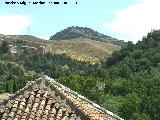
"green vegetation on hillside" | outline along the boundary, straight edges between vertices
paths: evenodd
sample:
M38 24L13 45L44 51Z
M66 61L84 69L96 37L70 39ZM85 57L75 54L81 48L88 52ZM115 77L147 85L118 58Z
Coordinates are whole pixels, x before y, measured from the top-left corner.
M38 73L42 73L48 75L53 78L59 78L61 76L67 76L74 73L74 74L78 74L83 75L89 74L88 70L92 67L94 66L92 65L84 62L80 62L76 60L74 60L69 57L68 57L64 54L59 55L50 53L44 54L46 55L38 54L37 53L32 51L28 51L28 52L20 56L19 57L18 59L22 61L23 61L23 66L25 66L25 68L29 70L33 70Z
M127 46L123 48L119 51L114 52L111 57L110 56L104 64L102 69L100 66L98 73L100 73L100 75L94 77L86 76L80 76L74 75L67 77L63 77L58 80L65 85L70 87L76 91L103 106L107 109L119 115L123 118L127 120L159 120L160 118L160 59L160 31L158 30L150 33L135 45L131 42L128 42Z
M23 53L19 54L12 55L8 52L4 52L4 51L0 53L0 61L1 59L0 68L1 92L13 92L20 88L24 86L29 79L32 79L38 76L38 74L45 74L53 78L56 78L58 82L63 84L73 90L104 107L109 110L118 115L126 120L160 120L160 53L160 30L150 32L146 37L143 37L142 41L137 42L137 44L133 44L132 42L128 42L126 46L121 48L121 50L113 52L112 56L111 56L105 61L100 64L91 65L91 64L84 62L80 62L71 58L64 54L57 55L52 53L40 54L33 50L28 50ZM34 74L31 76L27 76L25 72L34 71ZM18 85L17 89L15 89L15 85Z
M27 73L28 71L25 70L23 66L24 65L18 64L18 62L13 62L15 56L11 56L9 53L9 49L7 41L3 41L0 46L0 93L2 93L6 92L11 93L15 92L25 86L27 82L33 80L39 76L38 74L33 72L31 75L31 72L28 76Z
M110 43L117 45L124 46L125 44L126 43L122 40L119 40L115 38L113 38L110 36L108 36L93 30L93 29L85 27L81 27L75 26L77 27L71 26L73 27L69 27L59 32L58 32L54 35L50 37L50 40L68 40L78 38L87 38L92 40L101 41L107 42Z
M74 60L64 54L53 54L48 52L48 53L45 54L37 53L35 50L29 49L21 53L19 53L13 54L8 51L9 52L0 52L0 59L1 73L3 73L4 74L0 74L1 86L5 86L4 87L0 89L3 92L15 92L13 89L15 82L19 82L20 83L20 87L17 87L16 90L20 89L21 88L26 84L29 79L32 80L37 77L40 75L38 74L44 74L48 75L53 78L58 78L61 76L68 76L72 74L86 75L90 75L90 70L95 70L95 67L92 65L88 63L84 62L80 62L76 60ZM11 82L7 84L6 81L6 79L10 76L15 76L16 79L14 83L11 79ZM5 90L8 89L8 84L13 87L10 87L11 90ZM5 41L3 41L1 45L2 46L3 46L3 42L9 44ZM1 51L2 49L4 47L0 47ZM23 78L23 80L20 79Z

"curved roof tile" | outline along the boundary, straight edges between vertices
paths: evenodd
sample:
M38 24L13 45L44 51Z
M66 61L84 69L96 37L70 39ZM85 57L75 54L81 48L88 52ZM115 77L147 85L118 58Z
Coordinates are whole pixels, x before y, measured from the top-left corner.
M30 82L25 87L18 91L7 99L0 102L0 119L3 120L56 120L123 120L123 119L99 106L96 104L90 101L84 97L64 86L52 79L47 76L44 76L40 78Z

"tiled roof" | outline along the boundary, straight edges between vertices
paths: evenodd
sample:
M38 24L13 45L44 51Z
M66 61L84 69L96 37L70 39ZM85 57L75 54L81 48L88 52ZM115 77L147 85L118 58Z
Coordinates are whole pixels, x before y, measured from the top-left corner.
M121 118L106 110L100 107L94 103L90 101L84 97L79 95L75 92L64 86L58 83L52 79L46 76L44 76L31 82L19 91L18 91L7 99L1 102L0 105L0 119L3 120L56 120L122 120Z

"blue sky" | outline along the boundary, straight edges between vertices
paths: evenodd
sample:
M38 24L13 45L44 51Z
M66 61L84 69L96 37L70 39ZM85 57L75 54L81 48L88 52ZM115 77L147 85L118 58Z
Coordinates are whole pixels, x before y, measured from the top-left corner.
M13 5L6 5L3 1L12 1L12 0L0 0L0 33L5 34L28 34L27 30L29 24L29 34L42 38L47 39L52 35L59 31L68 27L73 26L88 27L103 33L126 41L130 40L134 42L142 38L142 36L147 34L151 29L159 29L160 25L158 21L159 19L152 25L152 19L150 19L144 23L143 20L148 19L149 15L151 14L154 19L157 16L153 16L152 13L148 15L146 15L146 11L147 7L153 2L150 1L155 1L153 5L155 6L159 3L158 0L41 0L47 3L51 1L54 2L58 1L61 3L65 1L69 3L67 5L61 4L57 5L51 4L38 5L28 4L26 6L17 4ZM34 1L32 0L25 0L26 3ZM24 0L13 0L14 2L19 2ZM160 8L155 9L150 12L155 12ZM142 22L144 24L141 26ZM142 17L144 14L144 18Z

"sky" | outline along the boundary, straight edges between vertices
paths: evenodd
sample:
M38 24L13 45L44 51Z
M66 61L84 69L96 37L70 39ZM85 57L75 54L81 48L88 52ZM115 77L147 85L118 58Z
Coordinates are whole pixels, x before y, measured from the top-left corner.
M32 35L41 38L45 39L49 39L52 35L68 27L73 26L86 27L91 28L97 31L124 41L132 41L135 43L139 40L141 40L143 36L146 36L148 32L154 29L160 29L160 18L159 13L160 9L159 4L160 6L160 0L41 0L41 1L46 3L44 4L33 4L33 2L40 2L40 0L4 0L0 0L0 33L8 35L12 34L16 35L23 34ZM12 2L10 1L18 2L22 2L22 1L26 2L26 5L22 4L5 4L5 2ZM52 4L48 2L60 2L60 4ZM66 2L69 4L62 4Z

